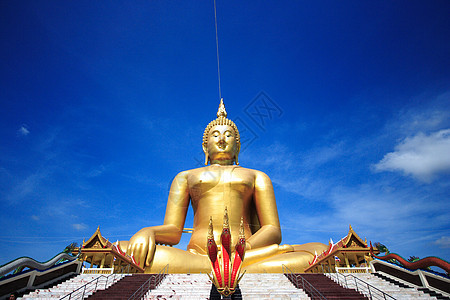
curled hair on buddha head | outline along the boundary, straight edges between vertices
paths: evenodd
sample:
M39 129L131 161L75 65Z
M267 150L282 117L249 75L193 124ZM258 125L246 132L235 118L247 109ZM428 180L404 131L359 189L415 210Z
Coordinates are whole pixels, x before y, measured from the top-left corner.
M203 136L203 141L202 146L205 153L205 165L207 165L209 160L207 149L209 134L211 128L217 125L227 125L232 127L235 133L236 147L236 151L234 160L237 166L239 164L238 160L238 156L240 149L240 137L238 129L235 123L231 120L226 118L227 114L223 101L223 97L220 101L219 108L217 114L217 118L209 123L206 127Z

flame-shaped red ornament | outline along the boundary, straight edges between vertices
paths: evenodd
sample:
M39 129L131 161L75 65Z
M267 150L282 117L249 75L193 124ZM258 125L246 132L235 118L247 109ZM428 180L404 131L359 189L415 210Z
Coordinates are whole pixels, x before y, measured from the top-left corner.
M236 287L243 275L239 276L245 251L245 239L243 217L241 220L239 235L239 241L236 245L233 259L232 259L231 246L232 242L231 237L227 208L225 208L222 233L221 236L221 250L218 258L218 248L215 242L213 232L212 217L210 219L207 242L208 254L211 261L213 278L210 277L217 289L219 293L225 296L229 296L235 292ZM231 260L234 262L231 264Z
M220 287L224 286L223 285L220 269L219 261L217 256L218 252L218 249L214 239L213 231L212 218L210 218L207 241L208 255L211 262L213 271L218 285Z
M230 286L234 286L235 281L236 277L240 270L243 259L244 261L245 245L245 238L243 222L243 218L241 218L239 241L236 245L235 250L234 260L232 265L231 280Z
M229 224L228 217L227 208L225 208L223 223L223 227L221 236L222 254L223 267L224 281L224 285L229 287L230 271L230 267L231 245L231 237Z

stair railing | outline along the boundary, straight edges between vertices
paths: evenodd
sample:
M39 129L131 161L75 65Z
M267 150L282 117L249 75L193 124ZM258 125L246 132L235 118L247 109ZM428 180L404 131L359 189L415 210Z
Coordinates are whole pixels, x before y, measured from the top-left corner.
M156 288L161 282L167 274L169 268L169 264L167 264L156 276L152 276L134 292L128 299L129 300L141 299L150 289L152 285Z
M321 293L310 283L302 276L299 274L294 274L286 265L282 264L282 266L283 274L298 288L302 287L302 290L306 292L310 298L314 300L314 299L327 300L325 296ZM299 278L301 279L299 282Z
M336 274L337 283L347 288L352 288L350 283L354 282L354 288L359 292L367 296L371 299L383 299L387 300L388 299L395 300L395 298L372 285L359 278L355 277L355 276L350 274L348 275L344 275L338 272L331 274ZM350 277L351 281L349 282L346 277ZM340 281L340 276L344 277Z
M122 275L120 274L111 274L107 276L103 275L102 275L78 288L72 292L60 298L60 300L64 299L68 300L75 299L84 299L85 294L91 292L93 293L98 290L101 286L98 281L102 278L106 278L103 288L106 289L107 286L109 281L112 284L117 281L117 277L122 277Z
M129 274L130 272L130 265L128 264L129 265L123 266L115 273L120 273L124 274L122 273Z

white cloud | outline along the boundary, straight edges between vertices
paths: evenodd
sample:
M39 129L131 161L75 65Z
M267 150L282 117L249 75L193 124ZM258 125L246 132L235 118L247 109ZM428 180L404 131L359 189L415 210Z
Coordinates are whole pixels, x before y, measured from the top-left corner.
M411 175L420 180L428 182L432 181L436 174L450 172L450 129L445 129L427 135L422 133L419 133L412 137L406 138L395 147L395 151L386 154L381 161L374 165L376 171L401 171L407 175Z
M87 229L89 227L86 224L82 223L75 223L77 224L72 224L72 226L75 230L80 231Z
M40 219L38 216L34 215L33 216L32 214L31 219L35 221L39 221Z
M23 124L25 125L23 125L17 130L17 134L20 136L27 136L30 132L27 127L27 125Z
M450 237L448 236L442 236L442 237L434 242L434 244L438 245L441 248L450 248Z

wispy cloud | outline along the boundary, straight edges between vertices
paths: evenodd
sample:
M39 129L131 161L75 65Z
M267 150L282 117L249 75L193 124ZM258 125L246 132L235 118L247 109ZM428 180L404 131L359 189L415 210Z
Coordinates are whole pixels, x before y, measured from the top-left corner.
M420 103L419 105L402 109L391 120L387 122L384 131L391 136L397 135L400 137L404 137L413 136L420 132L428 134L442 129L449 128L450 124L450 91L437 96L421 95L412 101Z
M101 165L97 167L90 170L86 175L88 178L92 178L97 177L102 175L106 169L107 168L103 165Z
M342 142L326 145L320 145L302 152L291 149L285 144L278 142L276 142L258 151L252 150L247 150L244 154L246 158L251 157L251 160L256 163L263 166L269 166L277 171L285 172L288 168L291 172L295 170L309 171L327 163L337 159L345 153L344 143Z
M31 219L35 221L39 221L40 220L39 216L35 215L33 215L32 214Z
M446 248L444 249L450 248L450 237L448 236L442 236L442 237L435 241L434 244L439 246L441 248Z
M319 147L313 149L306 154L302 156L302 165L308 169L312 169L331 161L336 159L343 155L345 151L344 142L340 142L334 144L326 145Z
M407 137L396 146L394 151L385 155L381 161L374 165L375 171L400 171L407 175L411 175L420 180L430 182L435 178L435 176L441 173L450 171L450 128L432 133L428 135L421 133L411 137Z
M290 176L284 176L280 174L276 174L272 179L273 183L279 186L285 190L291 193L310 199L316 199L321 197L329 192L329 188L331 187L330 182L312 175Z
M74 223L76 224L72 224L72 226L75 230L80 231L82 231L88 228L88 226L86 224L82 223Z
M30 132L27 125L25 124L23 124L17 131L17 135L22 136L26 136L30 134Z
M44 179L48 177L49 173L49 169L41 169L34 172L33 174L29 175L22 180L15 184L9 192L6 197L10 203L16 203L21 201L28 196L33 194L38 190L41 183Z

